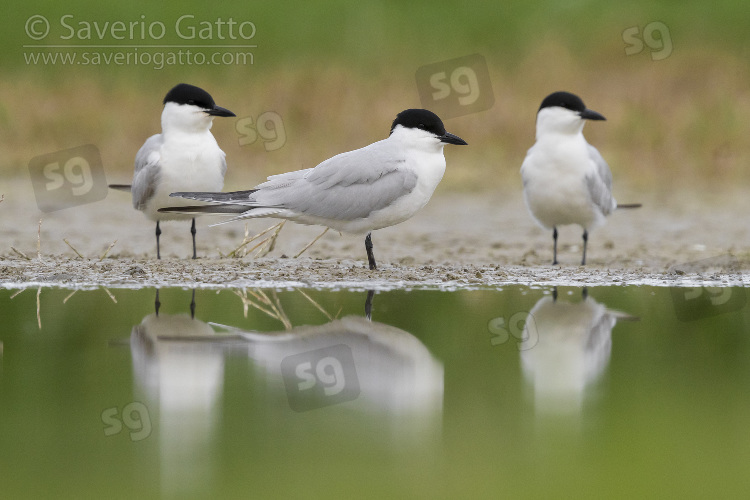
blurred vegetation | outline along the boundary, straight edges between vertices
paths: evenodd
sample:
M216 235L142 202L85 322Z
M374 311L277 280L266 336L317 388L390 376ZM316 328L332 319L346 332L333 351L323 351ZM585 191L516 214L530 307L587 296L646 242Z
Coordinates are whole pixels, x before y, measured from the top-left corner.
M386 136L396 112L421 105L414 73L421 66L476 53L487 58L495 105L486 111L445 120L447 129L467 140L469 148L445 148L449 167L441 189L516 189L519 185L518 169L534 138L534 121L539 102L549 92L564 89L580 94L589 106L607 116L608 122L589 124L585 133L610 162L617 184L637 188L657 184L663 188L721 186L750 180L750 95L747 84L750 74L750 5L734 0L613 4L602 2L463 2L374 2L359 4L333 0L304 4L227 2L220 5L190 0L171 5L139 2L112 4L80 0L61 4L46 0L18 5L4 14L0 36L0 171L9 176L23 175L31 157L84 144L98 145L111 183L129 180L135 153L147 136L158 132L161 101L169 87L182 81L205 87L219 103L237 113L238 119L216 119L213 131L229 159L226 189L245 187L275 173L309 167L335 154L363 146ZM184 40L175 34L175 21L183 15L193 16L185 26L195 26L204 21L252 21L256 28L252 65L168 65L160 70L148 65L30 65L25 62L33 44L227 44L214 31L212 40ZM69 39L60 17L67 16L65 23L79 29L83 23L134 22L137 29L161 21L167 30L161 39L116 40L110 33L99 40L94 27L90 40ZM281 118L286 138L281 148L267 151L261 138L244 146L237 125L269 111ZM624 31L635 28L641 40L645 26L657 21L666 25L672 48L668 58L652 60L659 50L644 46L642 52L627 56ZM35 42L25 33L28 18L42 14L50 23L50 36ZM149 49L100 49L105 54Z

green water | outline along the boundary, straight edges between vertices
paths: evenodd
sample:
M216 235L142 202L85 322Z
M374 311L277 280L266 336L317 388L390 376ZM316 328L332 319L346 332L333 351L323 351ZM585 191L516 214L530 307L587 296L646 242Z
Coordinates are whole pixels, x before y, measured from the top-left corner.
M588 289L560 288L554 301L551 288L507 287L501 290L457 291L383 291L372 297L371 322L364 317L367 292L302 290L271 291L196 290L194 319L190 319L191 290L161 289L159 315L155 315L155 290L100 290L72 292L59 289L0 290L2 318L0 377L0 464L3 498L236 498L365 497L369 498L740 497L750 490L750 344L747 339L750 316L745 289L679 289L640 287L605 287Z

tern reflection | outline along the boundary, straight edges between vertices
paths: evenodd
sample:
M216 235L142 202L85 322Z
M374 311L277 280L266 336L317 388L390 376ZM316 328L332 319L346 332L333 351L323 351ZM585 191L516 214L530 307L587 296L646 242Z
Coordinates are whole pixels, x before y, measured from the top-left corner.
M191 314L160 315L157 291L156 310L132 329L131 346L135 382L150 403L148 407L154 421L153 408L158 408L158 416L163 480L167 491L177 494L210 484L213 474L210 464L195 457L209 456L215 427L219 420L224 382L224 365L226 357L248 356L262 383L248 392L270 412L304 412L338 404L350 415L354 415L358 426L374 422L387 427L387 432L401 443L420 442L439 431L442 418L443 390L443 366L416 337L403 330L371 320L373 292L368 292L364 316L349 316L317 326L293 326L285 317L285 330L274 332L247 331L214 323L207 324L194 318L195 303L191 302ZM279 302L277 311L283 311Z
M210 461L204 458L210 456L214 427L220 416L219 411L223 391L225 351L226 343L232 340L217 335L209 325L194 318L195 306L195 291L193 291L189 314L160 314L159 293L157 289L154 313L145 317L140 324L133 327L130 342L135 383L145 399L152 422L158 418L158 430L160 442L162 488L171 495L195 494L210 486L213 475Z
M637 318L621 312L610 310L590 297L584 287L582 294L582 300L578 302L569 302L558 300L556 288L551 296L547 296L538 301L530 312L523 333L524 342L520 345L522 366L525 378L533 385L536 409L541 413L576 414L580 412L586 389L599 379L609 363L612 343L611 332L618 320L639 320Z
M443 366L416 337L403 330L371 320L373 292L368 292L365 308L366 316L349 316L318 326L301 326L278 332L249 332L231 328L231 332L247 340L249 356L272 392L285 398L293 411L302 412L342 403L367 414L390 419L396 433L416 437L433 432L442 418L443 386Z

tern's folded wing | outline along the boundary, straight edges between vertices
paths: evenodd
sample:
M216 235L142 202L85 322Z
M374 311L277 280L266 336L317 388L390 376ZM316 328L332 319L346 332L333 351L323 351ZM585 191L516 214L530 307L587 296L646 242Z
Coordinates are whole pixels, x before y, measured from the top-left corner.
M341 220L352 220L368 217L371 213L384 208L414 190L417 182L416 173L406 167L405 157L391 154L381 141L365 148L341 154L327 160L313 169L272 177L267 184L260 185L255 197L261 206L280 206L301 214Z
M610 214L616 208L616 203L613 198L611 189L612 185L612 176L608 165L600 153L594 146L588 145L590 160L594 163L595 169L593 172L586 176L587 185L592 202L601 210L604 215Z
M157 134L150 137L140 149L136 155L134 171L134 176L131 190L133 201L133 205L137 210L142 210L147 202L152 198L155 192L159 173L159 162L161 158L160 151L163 140L161 134Z

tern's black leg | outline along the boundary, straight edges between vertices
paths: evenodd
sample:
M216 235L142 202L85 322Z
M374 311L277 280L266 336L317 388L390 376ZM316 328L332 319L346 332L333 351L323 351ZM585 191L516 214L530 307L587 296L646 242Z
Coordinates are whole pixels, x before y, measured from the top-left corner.
M160 248L159 241L161 233L159 222L158 220L156 223L156 228L155 233L156 237L157 249L157 259L160 259Z
M195 239L196 233L195 218L193 218L192 221L191 229L190 231L192 235L193 251L193 259L196 259L196 243Z
M373 246L371 237L371 233L368 233L365 239L365 245L367 253L369 265L369 269L374 271L377 267L374 256L373 250Z
M194 319L196 306L195 297L195 289L193 289L192 292L190 307L191 315L191 319Z
M553 261L552 265L556 265L558 264L557 257L557 248L558 232L556 228L557 227L553 227Z
M585 265L586 261L586 255L587 247L588 235L587 230L584 229L583 236L583 255L581 265Z
M365 304L365 312L367 320L371 320L372 312L372 303L374 295L374 290L368 290L367 296Z
M159 299L159 290L157 287L156 291L155 304L155 313L158 318L159 312L159 308L160 310L161 303Z

